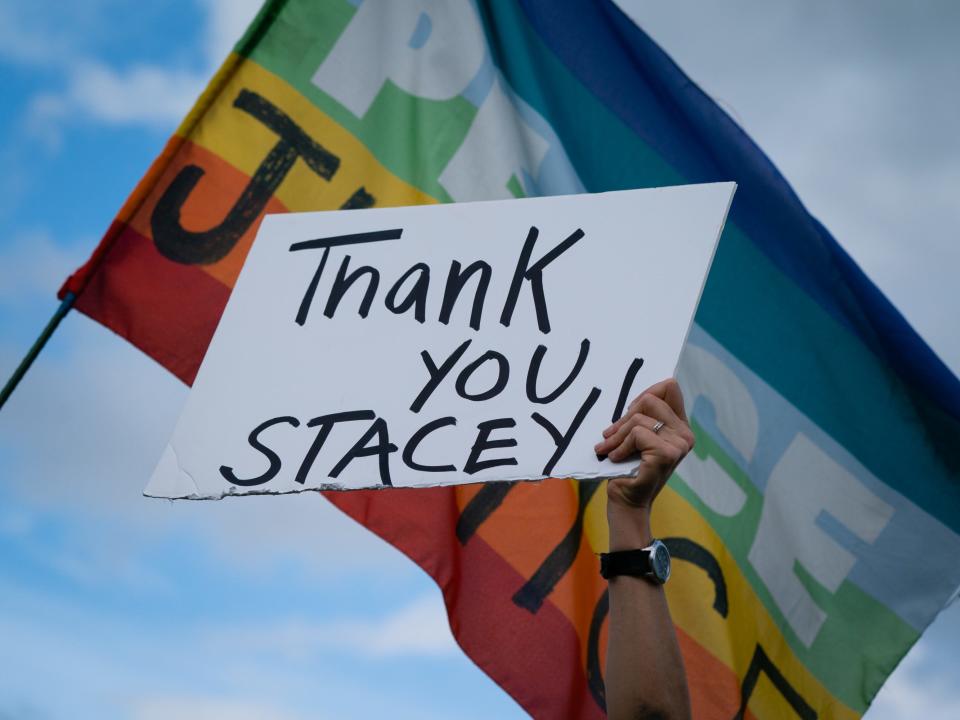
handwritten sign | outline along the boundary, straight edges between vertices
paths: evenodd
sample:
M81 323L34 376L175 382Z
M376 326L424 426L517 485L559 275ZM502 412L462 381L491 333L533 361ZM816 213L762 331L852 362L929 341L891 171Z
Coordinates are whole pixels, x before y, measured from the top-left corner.
M424 486L548 477L599 478L629 474L637 465L598 459L593 450L603 431L638 391L674 372L736 186L725 183L468 204L276 215L265 217L172 437L144 494L153 497L211 499L230 494L290 493L304 490Z

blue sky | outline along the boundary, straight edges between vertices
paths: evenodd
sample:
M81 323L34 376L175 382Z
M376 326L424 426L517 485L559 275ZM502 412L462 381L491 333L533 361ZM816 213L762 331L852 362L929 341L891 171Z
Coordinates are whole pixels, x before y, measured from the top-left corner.
M520 717L524 714L455 648L446 626L438 593L422 571L314 496L253 498L215 503L168 503L140 497L186 395L186 388L150 360L80 314L70 315L0 417L0 718L167 718ZM686 0L672 4L631 2L626 7L766 148L814 213L824 221L955 371L960 370L960 340L955 331L958 206L960 147L955 136L958 102L941 92L959 73L952 47L960 23L948 5L932 3L922 16L890 3L867 15L817 2L813 12L739 1L707 9ZM6 378L55 307L54 292L64 277L86 258L123 201L255 10L252 0L204 0L155 3L103 0L0 2L0 127L0 373ZM873 720L922 715L929 720L959 716L960 614L955 605L943 615L896 673L867 717Z

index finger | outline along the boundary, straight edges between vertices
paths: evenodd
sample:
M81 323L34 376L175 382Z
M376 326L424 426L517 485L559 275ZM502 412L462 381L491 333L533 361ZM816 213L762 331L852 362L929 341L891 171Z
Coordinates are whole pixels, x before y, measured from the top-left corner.
M609 437L615 433L631 415L638 411L640 399L647 394L651 394L665 401L681 421L686 424L688 420L684 407L683 397L676 379L668 378L649 387L632 400L619 420L616 421L603 431L603 437Z
M677 381L671 377L654 384L642 392L631 402L630 407L632 408L644 394L651 394L665 401L682 421L688 422L681 390Z

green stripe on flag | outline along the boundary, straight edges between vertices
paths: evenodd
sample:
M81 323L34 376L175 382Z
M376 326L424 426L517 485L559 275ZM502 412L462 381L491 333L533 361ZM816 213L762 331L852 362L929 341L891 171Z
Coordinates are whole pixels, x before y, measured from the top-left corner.
M448 202L452 199L437 179L463 140L476 113L476 108L461 96L444 102L414 98L388 81L362 119L357 118L313 84L311 78L328 54L356 11L350 3L330 1L319 3L308 0L288 0L284 10L262 42L250 50L249 58L287 81L315 105L358 138L385 167L402 179L441 201Z
M698 441L693 451L701 459L711 456L748 497L743 509L731 518L714 513L683 481L682 466L671 480L671 485L710 525L722 539L743 574L783 634L793 652L830 692L856 711L863 712L883 681L905 652L919 638L919 634L887 607L849 581L844 581L835 593L828 592L797 565L798 575L816 602L827 614L827 618L809 649L798 638L749 561L748 556L755 539L764 499L754 484L713 438L694 420L690 420Z
M733 224L728 222L712 267L695 320L723 346L860 461L872 474L955 531L960 531L960 484L948 476L946 468L935 459L912 404L905 392L892 394L891 388L899 386L862 341L847 330L791 281ZM836 396L859 398L855 405L837 407Z

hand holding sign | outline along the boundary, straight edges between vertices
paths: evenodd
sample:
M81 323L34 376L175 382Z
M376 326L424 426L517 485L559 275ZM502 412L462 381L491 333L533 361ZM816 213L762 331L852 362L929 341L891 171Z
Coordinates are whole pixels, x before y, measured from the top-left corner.
M637 453L642 461L636 475L612 479L608 486L608 496L612 502L632 507L649 507L677 465L694 446L695 438L689 427L679 386L675 380L668 379L651 386L632 401L625 415L602 432L605 439L595 446L596 453L606 455L614 462L624 461Z
M145 494L162 497L217 498L227 494L293 492L310 489L416 486L557 476L588 478L614 477L630 473L631 467L615 464L635 450L647 420L630 419L612 428L603 448L611 457L600 461L593 452L592 429L621 416L636 386L673 373L732 197L733 183L486 203L269 216L264 221L204 361L183 414ZM630 407L632 417L660 419L671 429L667 398ZM614 308L628 308L633 327L603 322ZM636 288L641 285L647 302L638 305ZM662 439L678 443L673 428Z

